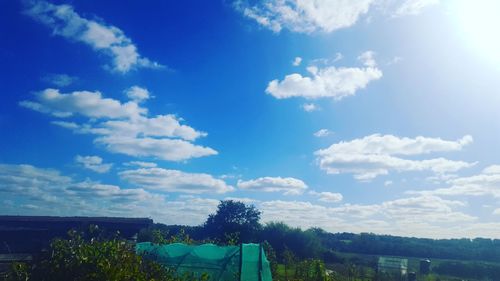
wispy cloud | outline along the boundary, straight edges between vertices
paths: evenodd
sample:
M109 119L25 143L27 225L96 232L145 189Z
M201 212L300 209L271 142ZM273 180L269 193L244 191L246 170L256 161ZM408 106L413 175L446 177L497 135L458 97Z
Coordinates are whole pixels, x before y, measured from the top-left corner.
M472 176L464 177L456 177L446 180L449 187L445 187L432 190L412 191L406 192L409 194L417 194L443 196L470 196L474 197L485 196L496 198L500 198L500 165L493 165L486 168L480 173Z
M152 168L157 167L157 164L153 162L135 161L132 161L128 162L122 164L125 166L135 166L143 168Z
M142 56L138 53L136 45L133 44L132 40L125 35L123 31L116 27L105 23L103 21L91 20L82 17L77 13L71 5L57 5L44 1L33 0L26 2L27 9L25 13L40 22L51 28L54 35L61 36L74 41L85 43L97 51L111 57L113 61L111 68L116 71L124 74L134 68L140 67L149 68L160 68L165 67L160 64Z
M78 77L72 76L65 74L48 74L44 76L43 76L41 80L47 83L49 83L55 86L60 87L65 87L70 85L78 81Z
M326 32L330 32L351 26L356 23L361 16L367 13L371 5L375 0L344 1L340 0L325 1L317 0L304 1L294 0L271 0L269 1L254 1L252 5L247 1L237 1L235 5L238 10L242 12L245 16L256 21L258 24L275 32L279 32L285 28L293 32L308 33L317 31Z
M317 131L313 134L314 136L319 138L328 136L329 135L333 133L330 130L326 129L321 129Z
M303 110L307 112L311 112L319 110L319 107L317 106L313 103L306 103L301 106Z
M440 3L440 0L407 0L397 7L397 8L393 15L393 16L397 17L409 15L417 15L421 13L423 9L429 6L436 5Z

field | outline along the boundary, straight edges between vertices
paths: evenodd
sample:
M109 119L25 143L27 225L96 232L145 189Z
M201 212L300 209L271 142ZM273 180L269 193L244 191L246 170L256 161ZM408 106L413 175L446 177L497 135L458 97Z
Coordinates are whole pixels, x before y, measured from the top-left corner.
M408 272L417 272L417 280L428 281L436 280L447 281L458 281L465 280L472 281L495 280L500 280L500 275L496 275L495 272L500 269L500 263L481 261L471 261L444 259L431 259L431 274L423 276L419 274L419 265L421 258L411 257L398 257L408 259ZM375 280L376 276L376 268L379 255L372 255L352 253L336 253L343 262L331 263L326 264L326 268L335 272L341 276L351 278L346 280L360 281L371 280ZM453 272L442 273L448 268L452 269L457 268L461 269Z

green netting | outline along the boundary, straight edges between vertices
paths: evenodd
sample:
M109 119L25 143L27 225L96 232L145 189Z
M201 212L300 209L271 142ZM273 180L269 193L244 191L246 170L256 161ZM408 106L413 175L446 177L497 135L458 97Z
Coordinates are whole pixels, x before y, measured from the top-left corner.
M243 244L239 246L217 246L213 244L206 244L197 246L178 243L163 245L157 245L149 242L136 244L136 249L137 253L147 258L152 259L165 266L174 269L180 275L188 274L198 278L204 274L208 274L210 281L272 281L270 266L262 248L259 244Z

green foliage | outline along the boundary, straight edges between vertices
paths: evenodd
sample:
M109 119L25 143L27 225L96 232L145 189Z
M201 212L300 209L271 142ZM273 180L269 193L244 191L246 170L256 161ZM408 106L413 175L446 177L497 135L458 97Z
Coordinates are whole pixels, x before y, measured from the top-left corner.
M321 244L320 240L314 231L311 230L303 231L299 228L293 228L281 222L271 222L264 226L260 234L261 240L267 240L273 247L276 251L280 260L283 261L286 248L300 259L315 258L320 258L322 254L326 250Z
M146 229L142 229L138 236L138 242L151 242L155 244L163 245L173 243L194 244L196 241L182 228L174 234L172 236L167 228L167 230L159 228L150 228Z
M500 276L500 265L496 265L478 262L466 262L451 261L447 262L442 262L436 266L432 268L432 271L441 275L460 276L458 277L466 278L482 280L486 279Z
M270 243L266 241L265 240L262 244L265 254L270 264L271 272L272 276L277 276L278 272L278 264L276 252Z
M86 234L70 231L68 240L57 239L52 242L50 250L38 260L31 265L23 264L14 264L12 269L6 280L15 281L27 280L40 281L60 281L73 280L77 281L100 280L120 280L149 281L158 280L167 281L181 280L173 276L173 273L152 261L144 260L134 252L133 246L126 241L118 239L104 240L93 237L85 240Z
M252 205L247 206L244 203L231 200L222 200L219 204L216 213L209 215L204 225L205 234L210 238L223 242L231 242L236 244L243 242L250 242L254 241L257 234L261 227L260 222L259 224L261 212ZM238 234L237 241L232 240L234 234Z
M283 265L281 271L278 266L277 275L273 276L273 280L278 281L331 281L338 280L333 277L334 276L330 276L326 273L326 269L323 261L316 259L308 259L300 261L294 260L294 264ZM288 274L284 269L289 266Z

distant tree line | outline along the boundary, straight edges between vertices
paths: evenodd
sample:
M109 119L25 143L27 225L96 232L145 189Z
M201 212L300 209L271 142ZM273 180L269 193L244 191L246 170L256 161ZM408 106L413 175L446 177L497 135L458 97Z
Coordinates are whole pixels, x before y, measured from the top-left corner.
M199 226L187 226L156 224L150 229L142 231L139 236L139 241L151 241L151 234L153 229L170 236L175 235L182 231L194 240L214 242L220 244L248 242L262 242L267 241L274 250L279 261L283 261L285 252L289 251L299 259L320 258L328 262L339 262L339 257L334 253L343 252L377 255L386 255L463 260L476 260L498 262L500 258L500 240L480 238L472 239L433 239L402 237L367 233L356 234L350 233L330 233L318 228L312 228L305 230L289 226L282 222L272 222L264 224L260 222L261 212L252 205L230 200L220 201L217 212L209 215L205 223Z

